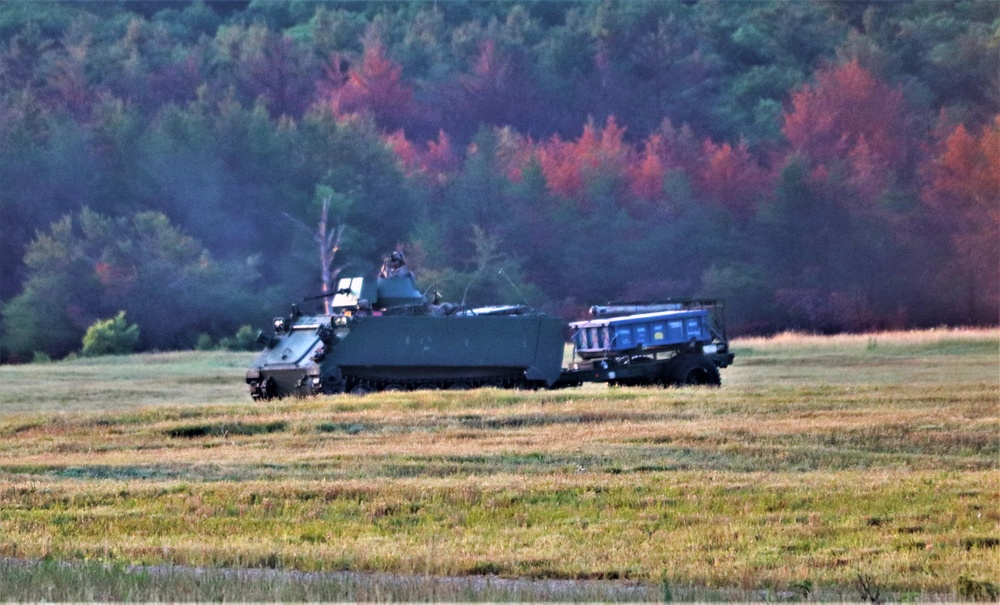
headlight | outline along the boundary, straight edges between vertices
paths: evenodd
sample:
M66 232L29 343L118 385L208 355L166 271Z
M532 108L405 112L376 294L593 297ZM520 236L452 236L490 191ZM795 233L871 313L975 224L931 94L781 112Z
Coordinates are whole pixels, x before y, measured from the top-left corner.
M281 317L273 319L273 325L275 333L283 333L286 327L285 318Z
M337 327L346 327L348 323L348 318L344 316L339 316L334 319L334 325Z

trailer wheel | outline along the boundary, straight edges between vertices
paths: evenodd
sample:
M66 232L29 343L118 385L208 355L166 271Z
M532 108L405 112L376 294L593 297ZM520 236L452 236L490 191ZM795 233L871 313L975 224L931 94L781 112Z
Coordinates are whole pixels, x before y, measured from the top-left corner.
M701 385L715 387L721 386L721 379L718 367L708 359L699 355L682 356L675 361L668 377L671 383L678 386L694 386Z

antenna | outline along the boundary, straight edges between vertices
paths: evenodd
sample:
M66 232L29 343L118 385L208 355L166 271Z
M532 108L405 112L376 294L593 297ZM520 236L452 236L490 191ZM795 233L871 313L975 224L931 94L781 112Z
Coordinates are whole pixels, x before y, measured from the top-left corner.
M522 299L526 305L530 305L527 299L517 287L511 278L504 272L503 268L498 270L498 275L502 275L510 284L515 291Z
M468 291L471 286L475 281L478 276L479 271L476 271L471 278L469 282L465 288L462 299L460 304L460 308L464 308L466 303L466 299Z

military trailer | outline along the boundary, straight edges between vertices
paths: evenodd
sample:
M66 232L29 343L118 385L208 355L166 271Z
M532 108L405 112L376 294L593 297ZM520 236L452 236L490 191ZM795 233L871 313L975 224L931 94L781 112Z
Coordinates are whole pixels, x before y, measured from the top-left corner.
M595 319L571 323L574 354L584 360L564 370L561 380L573 384L588 382L604 382L610 385L656 385L669 386L702 385L717 386L721 384L720 369L731 364L735 356L728 349L722 302L717 300L676 300L650 304L634 303L592 307L590 313Z
M733 361L721 322L721 304L714 301L672 301L656 305L617 305L591 308L592 320L570 324L522 305L475 307L427 301L408 277L380 278L375 282L359 278L342 278L332 296L329 314L303 315L295 304L290 315L273 319L274 335L260 334L257 340L265 347L245 374L252 398L259 400L292 396L428 389L467 389L485 387L538 389L578 386L586 382L602 382L611 385L657 385L720 384L719 370ZM574 353L571 367L562 366L568 330L573 335Z

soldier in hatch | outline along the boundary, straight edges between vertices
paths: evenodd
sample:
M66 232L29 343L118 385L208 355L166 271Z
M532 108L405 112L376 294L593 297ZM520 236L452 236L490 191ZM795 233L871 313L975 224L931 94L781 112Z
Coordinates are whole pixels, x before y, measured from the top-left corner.
M379 274L379 278L400 277L409 277L414 284L415 282L415 276L406 265L404 254L399 250L392 252L389 258L385 261Z

